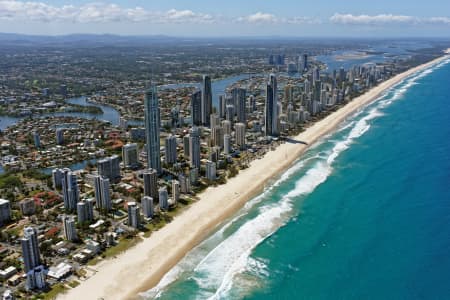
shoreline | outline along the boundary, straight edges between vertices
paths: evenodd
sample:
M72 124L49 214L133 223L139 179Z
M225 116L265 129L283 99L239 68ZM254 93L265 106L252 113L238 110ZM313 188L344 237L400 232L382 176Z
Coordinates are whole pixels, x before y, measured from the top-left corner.
M249 168L240 171L236 177L229 179L226 184L215 187L210 187L199 195L200 200L194 203L171 222L132 248L112 259L104 261L95 266L88 268L96 270L95 274L76 287L59 296L58 299L95 299L102 298L106 300L115 299L137 299L139 292L146 291L157 285L163 276L174 266L193 248L214 231L217 227L234 214L250 199L264 190L264 186L291 166L294 161L298 159L303 152L325 135L331 132L351 115L374 101L388 89L397 84L412 74L430 67L449 57L445 54L429 62L410 69L387 80L363 94L321 120L313 124L300 134L293 138L307 143L307 145L286 142L267 154L261 159L252 161Z

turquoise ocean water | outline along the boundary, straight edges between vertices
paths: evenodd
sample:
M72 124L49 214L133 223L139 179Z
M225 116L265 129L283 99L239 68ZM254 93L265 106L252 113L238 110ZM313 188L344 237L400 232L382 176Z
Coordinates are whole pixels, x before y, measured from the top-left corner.
M191 252L165 276L158 286L144 294L144 298L175 299L450 299L450 59L438 65L415 74L385 93L380 99L348 119L336 132L325 137L296 162L288 171L268 185L264 193L253 199L237 214Z

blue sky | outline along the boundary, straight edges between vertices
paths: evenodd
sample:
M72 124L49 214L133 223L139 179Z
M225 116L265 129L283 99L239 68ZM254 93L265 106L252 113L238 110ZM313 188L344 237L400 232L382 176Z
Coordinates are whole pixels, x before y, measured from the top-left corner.
M322 0L242 0L210 1L200 0L192 1L170 0L125 1L121 0L91 1L82 0L74 1L36 0L37 1L0 0L0 32L55 35L73 33L108 33L128 35L152 35L159 34L177 36L266 36L271 35L309 37L335 37L350 36L354 37L439 36L450 37L450 0L431 0L425 1L409 0L379 0L375 1L361 0L344 0L340 1Z

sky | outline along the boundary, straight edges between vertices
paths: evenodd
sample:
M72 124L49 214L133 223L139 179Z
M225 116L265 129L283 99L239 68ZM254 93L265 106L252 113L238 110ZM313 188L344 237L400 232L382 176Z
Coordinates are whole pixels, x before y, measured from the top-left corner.
M70 1L40 0L34 1L0 0L0 32L45 35L60 35L78 33L134 35L162 35L192 37L274 36L301 37L450 37L450 0L311 0L307 1L301 0L195 0L191 1L173 0L140 0Z

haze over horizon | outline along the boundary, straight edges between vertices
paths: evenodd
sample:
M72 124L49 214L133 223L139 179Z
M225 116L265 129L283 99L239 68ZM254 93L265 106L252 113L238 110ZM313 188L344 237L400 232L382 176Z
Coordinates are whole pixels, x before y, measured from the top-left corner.
M450 11L450 2L434 0L412 4L407 0L395 1L381 0L373 3L351 0L344 4L321 0L301 3L291 0L261 2L256 0L241 2L234 0L212 3L202 0L188 3L180 0L170 0L162 2L137 0L127 1L119 0L98 2L81 0L64 2L51 0L33 1L0 0L0 32L39 35L93 34L141 35L163 35L185 37L242 36L331 37L450 37L450 16L444 12Z

